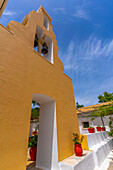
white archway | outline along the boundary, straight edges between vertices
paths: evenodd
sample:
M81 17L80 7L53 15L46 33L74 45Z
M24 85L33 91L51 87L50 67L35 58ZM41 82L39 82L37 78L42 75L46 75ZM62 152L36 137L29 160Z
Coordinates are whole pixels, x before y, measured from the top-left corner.
M55 170L59 169L58 162L58 158L57 141L57 132L56 115L56 105L55 100L50 97L46 95L40 94L33 94L33 100L39 103L40 104L40 108L39 125L39 132L38 139L37 152L36 167L45 169L50 170Z

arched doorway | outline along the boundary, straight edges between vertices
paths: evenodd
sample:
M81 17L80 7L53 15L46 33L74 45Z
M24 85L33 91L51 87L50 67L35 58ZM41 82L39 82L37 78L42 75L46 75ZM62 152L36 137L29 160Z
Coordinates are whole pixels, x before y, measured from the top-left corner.
M38 103L40 104L39 124L38 138L37 151L36 162L36 166L37 168L48 169L48 170L53 169L59 169L58 163L58 159L57 142L57 134L56 117L56 105L55 100L48 96L47 95L39 94L34 93L32 99Z

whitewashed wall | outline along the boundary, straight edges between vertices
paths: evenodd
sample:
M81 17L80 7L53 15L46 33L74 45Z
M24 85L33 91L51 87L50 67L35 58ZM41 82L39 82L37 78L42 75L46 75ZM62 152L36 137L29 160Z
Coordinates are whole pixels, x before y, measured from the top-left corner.
M78 117L79 126L81 134L89 133L88 132L87 128L86 130L84 129L82 129L82 122L89 121L89 125L95 127L95 130L98 125L100 126L104 126L102 124L101 118L96 118L92 121L89 119L85 117ZM110 131L109 126L109 116L107 116L103 118L105 126L107 131Z

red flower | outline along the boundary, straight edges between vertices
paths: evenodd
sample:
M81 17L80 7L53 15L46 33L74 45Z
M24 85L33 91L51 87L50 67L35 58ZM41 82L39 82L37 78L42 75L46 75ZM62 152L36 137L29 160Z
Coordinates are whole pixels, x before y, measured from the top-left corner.
M37 131L33 131L33 134L36 135L38 134Z

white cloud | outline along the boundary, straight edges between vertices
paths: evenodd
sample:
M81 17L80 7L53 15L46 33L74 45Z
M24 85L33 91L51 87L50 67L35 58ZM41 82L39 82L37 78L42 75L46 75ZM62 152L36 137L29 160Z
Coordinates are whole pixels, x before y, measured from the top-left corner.
M94 105L92 104L97 104L98 102L97 103L98 99L96 98L94 97L96 96L91 95L89 96L83 97L85 96L80 97L76 97L75 100L77 102L80 104L83 104L85 106Z
M80 7L78 7L73 15L75 17L81 19L89 20L90 18L86 11Z
M16 15L16 12L12 11L7 11L6 9L3 13L4 16L12 16Z
M113 91L113 77L109 77L107 78L101 82L95 87L94 83L91 87L91 82L90 84L86 90L86 91L83 92L83 94L79 94L79 96L76 96L75 99L76 103L78 101L79 104L83 104L83 105L87 106L95 104L99 103L98 102L98 96L103 94L104 91L106 91L110 93L112 93ZM92 87L94 88L91 88Z
M73 81L75 82L74 87L77 96L76 96L75 100L79 102L79 104L82 104L86 106L98 103L98 99L97 96L105 91L112 92L113 90L113 78L112 74L113 52L113 39L109 40L106 41L98 38L92 35L86 40L81 43L71 41L67 49L64 53L60 51L60 58L62 59L64 66L65 73L72 77Z
M112 60L113 52L113 40L105 41L104 41L93 36L90 36L88 39L78 45L77 46L77 42L70 42L70 43L65 53L60 52L60 56L64 64L64 66L65 70L70 71L74 71L76 75L82 75L86 74L90 75L96 72L98 72L99 71L95 69L95 63L96 65L98 61L99 62L101 63L107 61L105 62L110 62L111 58ZM103 59L104 57L104 61Z
M112 93L113 91L113 77L111 76L112 77L107 76L109 77L103 80L105 81L101 82L101 83L99 87L98 86L98 90L99 92L101 88L102 93L105 91L109 91L107 92Z
M90 20L91 19L88 13L88 9L89 9L90 2L86 0L83 0L81 4L81 5L76 6L75 9L75 13L74 11L73 16L79 19Z
M58 12L62 12L60 13L66 14L66 12L65 8L54 8L53 11Z

